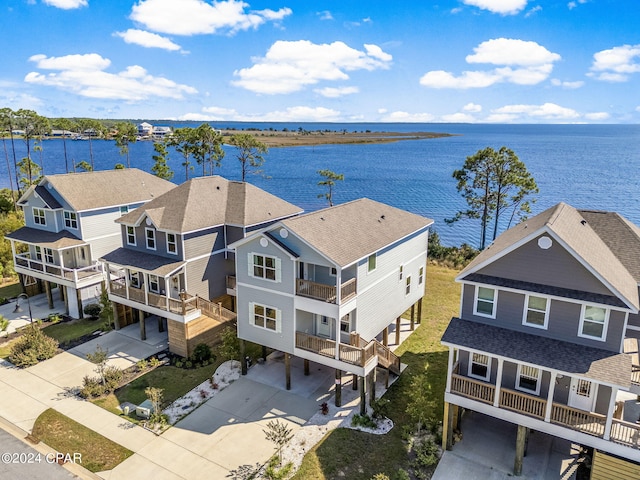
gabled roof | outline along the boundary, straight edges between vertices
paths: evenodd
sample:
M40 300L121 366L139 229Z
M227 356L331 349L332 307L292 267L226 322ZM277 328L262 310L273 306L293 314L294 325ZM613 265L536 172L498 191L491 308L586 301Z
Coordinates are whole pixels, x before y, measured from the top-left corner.
M7 234L4 237L24 243L27 243L57 250L79 246L88 244L75 236L67 230L63 230L59 232L51 232L28 227L22 227L15 231Z
M310 246L341 267L345 267L382 249L410 235L431 225L433 220L381 203L365 198L357 200L282 221L283 225Z
M487 265L497 260L521 245L543 234L547 234L560 243L583 265L595 275L601 282L630 307L637 310L640 306L638 295L638 281L628 268L637 268L640 276L640 261L630 258L637 250L624 245L625 240L632 236L628 224L611 214L601 216L593 212L580 211L565 203L560 203L519 224L500 235L488 248L483 251L458 275L457 280L465 280L469 275L477 272ZM615 234L607 229L615 225ZM632 252L624 252L626 248ZM640 245L637 239L635 244Z
M45 176L35 188L36 192L49 205L54 208L49 202L54 196L43 196L41 192L50 188L54 189L75 211L83 211L120 205L125 205L148 201L163 194L173 188L174 184L138 169L128 169L108 170ZM31 188L21 197L20 202L24 201L30 193Z
M129 225L138 225L146 215L158 229L182 233L194 231L225 224L246 227L277 220L301 213L302 209L248 183L229 181L219 176L210 176L191 179L163 195L125 215L115 221Z

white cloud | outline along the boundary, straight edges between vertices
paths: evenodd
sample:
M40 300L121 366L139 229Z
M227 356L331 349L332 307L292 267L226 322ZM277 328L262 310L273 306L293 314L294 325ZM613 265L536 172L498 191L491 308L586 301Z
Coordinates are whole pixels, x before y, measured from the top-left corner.
M504 15L511 15L516 14L524 9L527 4L527 0L463 0L463 4L474 6L484 10Z
M562 81L558 79L551 79L551 84L554 86L558 86L567 89L575 89L580 88L584 85L585 81Z
M586 119L593 120L605 120L609 118L610 118L610 114L606 112L591 112L593 113L588 113L584 115Z
M8 107L14 109L34 109L34 110L43 105L43 102L38 98L28 94L22 93L7 89L5 86L2 86L2 90L0 90L0 104L4 107Z
M179 120L212 121L250 121L279 122L302 121L308 122L319 121L337 121L341 120L341 112L335 110L322 107L316 107L297 106L287 108L282 111L276 111L258 114L240 114L234 109L229 109L221 107L207 107L203 108L203 113L188 113L179 117Z
M527 18L538 12L542 10L542 7L538 5L529 10L525 15L526 19Z
M235 85L257 93L270 94L285 94L302 90L305 86L315 84L321 81L349 80L348 71L387 69L392 58L375 45L365 45L366 52L354 49L339 41L328 44L315 44L305 40L298 41L277 41L269 49L264 57L255 59L252 67L237 70L233 74L240 79L231 82Z
M599 80L614 82L623 82L628 80L630 74L636 73L640 72L640 44L638 45L624 45L601 51L594 54L594 60L588 75Z
M468 103L463 107L463 111L474 113L478 113L482 111L482 106L477 104L472 103Z
M281 20L292 13L290 8L282 8L276 11L268 9L256 11L247 11L248 4L242 1L234 0L207 2L203 0L141 0L133 6L130 19L143 25L149 30L167 34L184 35L207 34L217 33L222 30L232 33L243 30L254 29L268 21L276 22Z
M83 7L88 5L87 0L43 0L45 4L58 8L67 10L72 9Z
M359 87L326 87L321 89L314 89L314 93L315 92L325 97L330 98L336 98L351 94L359 93Z
M523 85L535 85L547 79L553 69L553 63L561 59L560 55L553 53L535 42L516 39L497 38L483 42L474 49L474 54L466 56L465 60L470 64L483 63L502 66L488 71L464 71L461 75L457 76L452 73L441 70L427 72L420 80L421 85L432 88L455 88L462 89L487 87L498 83L505 82Z
M570 10L571 10L577 7L578 4L583 4L587 3L587 0L579 0L575 1L570 1L567 5Z
M635 110L639 112L640 112L640 106L638 106L638 108L637 106Z
M486 120L490 122L507 122L505 123L530 119L541 120L539 119L558 121L572 120L580 117L579 113L572 109L560 106L553 103L545 103L541 105L531 105L523 104L507 105L491 111L493 112Z
M126 43L139 45L148 48L159 48L171 51L181 50L181 47L167 38L154 33L136 29L129 29L124 32L116 32L114 35L122 38Z
M110 60L94 54L79 54L60 57L47 57L41 54L32 56L29 60L35 63L38 69L45 70L55 70L55 73L49 73L31 72L26 75L24 81L28 83L55 87L64 90L69 91L84 97L132 101L141 101L155 97L179 99L184 98L184 94L193 94L198 93L196 89L187 85L180 84L165 78L152 76L143 67L136 65L130 66L118 73L110 73L105 71L111 64Z
M317 14L320 18L320 20L332 20L334 19L330 11L326 10L325 11L317 12Z
M471 115L466 113L462 113L458 113L443 115L441 118L442 121L448 123L472 123L477 120Z
M388 114L383 117L380 121L385 122L403 122L420 123L424 123L431 122L435 120L435 116L429 113L411 113L403 111L396 111Z

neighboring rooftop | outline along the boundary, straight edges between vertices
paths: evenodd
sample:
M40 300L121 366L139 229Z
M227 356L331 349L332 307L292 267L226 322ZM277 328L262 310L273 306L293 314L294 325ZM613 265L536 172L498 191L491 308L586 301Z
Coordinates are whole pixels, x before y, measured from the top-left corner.
M148 216L157 228L168 231L184 233L224 224L243 227L248 227L284 218L301 213L302 209L248 183L227 180L219 176L209 176L191 179L161 196L120 218L118 222L130 225L137 224L144 216Z
M286 220L281 222L291 231L341 267L345 267L410 235L431 225L433 220L366 198L357 200Z
M52 208L60 208L59 203L50 195L41 193L51 186L76 211L84 211L112 206L127 205L148 201L161 195L174 188L175 184L135 168L52 175L44 176L38 186L32 187L21 197L18 203L22 203L33 189Z

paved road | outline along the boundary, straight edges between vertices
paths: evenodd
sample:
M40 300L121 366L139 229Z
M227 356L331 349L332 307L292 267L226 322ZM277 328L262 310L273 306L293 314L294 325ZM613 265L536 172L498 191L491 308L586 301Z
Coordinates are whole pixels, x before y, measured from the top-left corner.
M78 478L56 463L51 463L54 459L45 455L40 453L23 442L0 428L0 478L5 479L55 480L66 480Z

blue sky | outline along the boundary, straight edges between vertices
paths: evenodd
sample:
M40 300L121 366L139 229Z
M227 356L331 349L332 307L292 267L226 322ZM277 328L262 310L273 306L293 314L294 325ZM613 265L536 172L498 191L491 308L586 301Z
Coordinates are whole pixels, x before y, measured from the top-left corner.
M0 55L0 106L33 109L44 116L242 121L576 123L640 123L640 6L637 0L531 0L351 1L265 0L244 2L231 0L3 0L0 20L4 40Z

